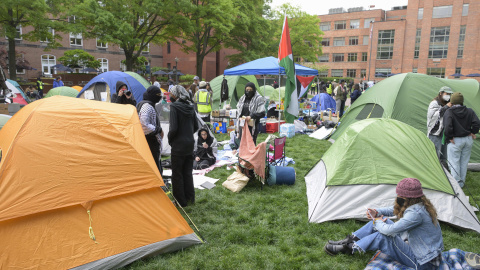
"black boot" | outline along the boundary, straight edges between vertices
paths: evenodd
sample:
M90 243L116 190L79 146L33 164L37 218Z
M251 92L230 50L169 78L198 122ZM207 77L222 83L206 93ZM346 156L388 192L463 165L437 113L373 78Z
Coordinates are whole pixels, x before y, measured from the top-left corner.
M342 245L352 243L356 241L361 240L359 238L353 235L348 235L345 239L337 241L335 241L329 240L328 243L334 245Z
M335 245L327 243L324 248L325 252L329 255L334 256L340 253L347 254L352 254L352 250L347 244L339 245Z

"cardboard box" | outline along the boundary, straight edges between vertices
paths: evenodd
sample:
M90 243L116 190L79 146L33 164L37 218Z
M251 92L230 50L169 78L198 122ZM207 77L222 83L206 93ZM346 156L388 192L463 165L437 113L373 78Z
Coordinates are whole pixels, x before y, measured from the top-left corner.
M307 128L313 130L315 130L317 128L316 125L308 125Z

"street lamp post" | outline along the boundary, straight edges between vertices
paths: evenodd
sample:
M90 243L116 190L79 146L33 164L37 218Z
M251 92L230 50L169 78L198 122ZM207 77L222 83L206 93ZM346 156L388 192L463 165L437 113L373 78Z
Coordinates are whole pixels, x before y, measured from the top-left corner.
M178 59L179 61L178 57L175 57L175 63L176 61L175 69L175 73L176 83L178 86L178 75L177 77L178 69Z

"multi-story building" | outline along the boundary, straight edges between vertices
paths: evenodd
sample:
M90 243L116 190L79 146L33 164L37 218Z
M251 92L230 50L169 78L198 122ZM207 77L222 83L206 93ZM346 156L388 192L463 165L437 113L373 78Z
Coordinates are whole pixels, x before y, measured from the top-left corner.
M318 57L319 63L328 66L328 71L321 72L320 76L327 77L353 77L355 81L366 80L380 80L390 74L409 72L415 72L446 78L454 78L453 74L461 74L466 75L480 72L480 5L480 1L458 0L409 0L407 6L395 7L391 10L364 10L360 8L353 8L346 11L342 8L331 9L327 15L318 15L321 21L320 28L324 33L323 40L323 55Z
M35 70L31 70L17 69L17 77L28 79L33 77L56 74L56 70L52 67L59 63L58 59L63 56L66 50L81 49L89 53L101 62L100 72L104 72L118 70L125 71L126 67L121 61L126 59L123 50L116 45L107 43L103 43L96 39L86 39L82 37L82 34L74 35L70 33L61 33L60 47L49 50L45 50L48 44L48 40L33 42L22 39L21 35L29 31L33 31L31 27L17 28L18 34L16 40L16 52L22 52L25 58ZM172 70L176 64L180 72L186 74L196 74L196 58L194 53L185 53L181 50L180 46L172 42L169 42L163 46L150 44L141 54L149 61L145 64L154 67L165 67ZM233 53L230 49L223 49L215 53L211 53L205 57L203 65L203 78L210 80L223 73L223 70L227 68L228 62L226 56ZM0 45L8 49L8 41L3 35L0 39Z

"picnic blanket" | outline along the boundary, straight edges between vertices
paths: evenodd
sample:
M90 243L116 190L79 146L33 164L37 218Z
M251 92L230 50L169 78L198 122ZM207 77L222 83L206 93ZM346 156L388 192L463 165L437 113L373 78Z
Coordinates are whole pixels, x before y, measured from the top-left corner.
M461 269L468 270L472 269L467 263L465 259L465 252L459 249L452 249L448 251L442 252L442 261L438 269L441 270L447 270L452 269L459 270ZM403 265L396 261L386 254L378 251L375 255L367 265L365 269L372 270L416 270L407 266Z
M266 150L266 142L262 142L255 146L251 133L249 132L247 128L243 129L239 150L239 157L245 161L241 161L243 166L249 169L252 167L256 175L260 178L263 184L265 178ZM245 162L246 160L249 164Z

